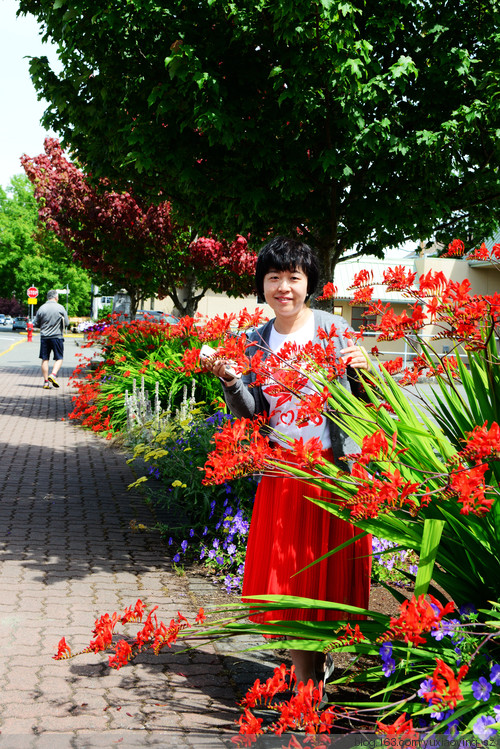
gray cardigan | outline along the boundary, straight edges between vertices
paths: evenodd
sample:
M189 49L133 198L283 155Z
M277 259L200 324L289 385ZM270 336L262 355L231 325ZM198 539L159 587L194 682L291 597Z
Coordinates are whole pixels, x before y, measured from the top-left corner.
M257 379L254 372L250 371L237 380L235 384L224 388L224 396L231 413L240 418L253 418L260 414L269 412L269 404L263 393L261 386L247 387ZM337 336L335 342L336 356L340 356L340 350L347 347L349 343L344 337L346 332L355 333L344 318L313 308L315 332L320 326L328 333L332 325L336 326ZM339 458L347 452L358 452L359 448L354 443L336 423L328 419L332 449L335 459ZM249 346L247 350L248 357L252 357L258 350L262 350L265 358L270 354L269 341L274 320L271 320L248 335L248 340L256 343L256 346ZM348 378L345 373L339 380L340 384L350 390ZM325 344L315 333L313 343ZM336 460L339 467L347 468L345 463L340 463Z

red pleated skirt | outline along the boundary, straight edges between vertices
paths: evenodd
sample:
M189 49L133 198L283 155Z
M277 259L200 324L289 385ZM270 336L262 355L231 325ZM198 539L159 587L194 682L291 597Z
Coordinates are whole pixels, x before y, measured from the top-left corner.
M352 525L310 502L306 497L320 498L335 501L333 495L303 481L287 476L264 477L258 485L249 533L242 593L244 603L246 596L264 596L268 594L290 595L341 603L367 608L369 601L371 566L371 536L365 536L307 570L295 575L300 570L332 549L362 532ZM333 609L327 610L309 608L280 610L253 614L249 618L259 623L274 620L328 621L338 619L357 620L365 617ZM324 451L324 457L333 462L332 451Z

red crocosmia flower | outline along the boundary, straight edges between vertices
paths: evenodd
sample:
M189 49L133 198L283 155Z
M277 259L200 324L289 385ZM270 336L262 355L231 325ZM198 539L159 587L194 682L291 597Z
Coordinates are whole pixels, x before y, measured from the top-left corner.
M454 239L448 246L448 251L442 255L445 257L463 257L465 249L464 243L459 239Z
M352 300L351 299L349 303L351 306L368 304L371 302L374 290L373 287L367 286L355 290Z
M500 259L500 244L494 244L492 250L492 256L497 259Z
M420 295L423 296L429 295L431 296L437 293L441 293L447 286L448 282L446 277L442 271L434 271L430 270L426 275L422 275L419 280L419 287Z
M459 453L468 460L481 461L487 458L500 458L500 428L497 422L493 422L490 428L487 427L487 421L481 426L477 426L472 432L466 433L465 448Z
M396 359L387 361L382 363L382 365L387 372L392 375L399 373L403 367L403 361L402 357L397 357Z
M383 282L386 286L388 291L403 291L409 289L415 281L416 273L411 271L403 266L398 266L394 268L387 269L383 274Z
M411 738L417 738L417 734L414 729L412 719L406 720L406 713L403 713L393 724L387 725L377 720L377 732L389 735L393 735L404 736L406 739Z
M206 616L203 608L200 608L198 613L195 619L195 623L199 624L203 624L206 619Z
M467 260L474 260L485 261L489 260L491 256L490 252L486 246L484 242L483 242L480 247L475 249L467 255Z
M314 437L304 443L303 438L293 441L290 446L290 449L297 458L299 467L308 469L313 468L319 465L324 465L324 460L322 457L322 444L318 437Z
M482 516L490 510L494 500L492 497L486 497L486 487L484 477L485 472L488 470L488 465L484 463L470 468L465 467L461 464L456 468L451 471L450 476L449 491L457 495L457 502L462 505L460 512L462 514L472 514Z
M460 689L459 684L461 680L468 672L468 665L461 666L456 677L453 670L440 659L436 659L437 665L432 676L432 689L428 692L424 693L424 697L430 704L442 706L443 709L455 709L457 702L463 700L463 696Z
M454 611L455 607L454 602L449 602L444 608L437 599L430 595L431 604L426 601L424 595L420 595L417 600L414 595L411 600L407 600L402 603L400 607L401 615L397 618L391 616L390 625L391 638L402 639L408 643L410 642L416 645L426 643L426 638L422 637L422 634L438 628L441 620L445 615Z
M109 666L117 670L128 663L133 652L132 650L132 646L124 640L120 640L116 645L115 652L115 656L109 656Z
M65 659L71 657L71 649L68 645L64 637L58 642L58 649L56 655L52 657L57 660Z
M328 282L328 283L324 285L321 296L316 297L319 300L326 300L334 298L337 293L337 288L332 282Z
M354 275L353 284L348 288L358 288L369 285L373 284L373 272L363 269Z

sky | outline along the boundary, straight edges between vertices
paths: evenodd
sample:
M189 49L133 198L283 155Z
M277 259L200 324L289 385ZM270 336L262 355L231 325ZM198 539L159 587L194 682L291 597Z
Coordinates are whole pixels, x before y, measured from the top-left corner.
M47 105L42 101L37 101L37 96L29 74L29 61L26 56L37 56L46 55L53 64L57 61L54 48L42 43L38 25L33 16L15 17L18 6L17 0L0 0L0 97L2 113L0 120L0 184L5 190L14 174L24 174L19 158L25 153L32 157L42 153L44 140L47 135L54 137L54 133L45 131L40 124L40 119Z

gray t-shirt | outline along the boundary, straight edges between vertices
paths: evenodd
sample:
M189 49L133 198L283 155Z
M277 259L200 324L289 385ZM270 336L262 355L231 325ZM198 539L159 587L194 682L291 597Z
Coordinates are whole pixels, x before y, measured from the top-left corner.
M34 319L34 326L40 328L40 333L42 337L49 338L63 338L64 327L69 326L69 319L65 308L60 304L54 300L47 300L39 309Z

